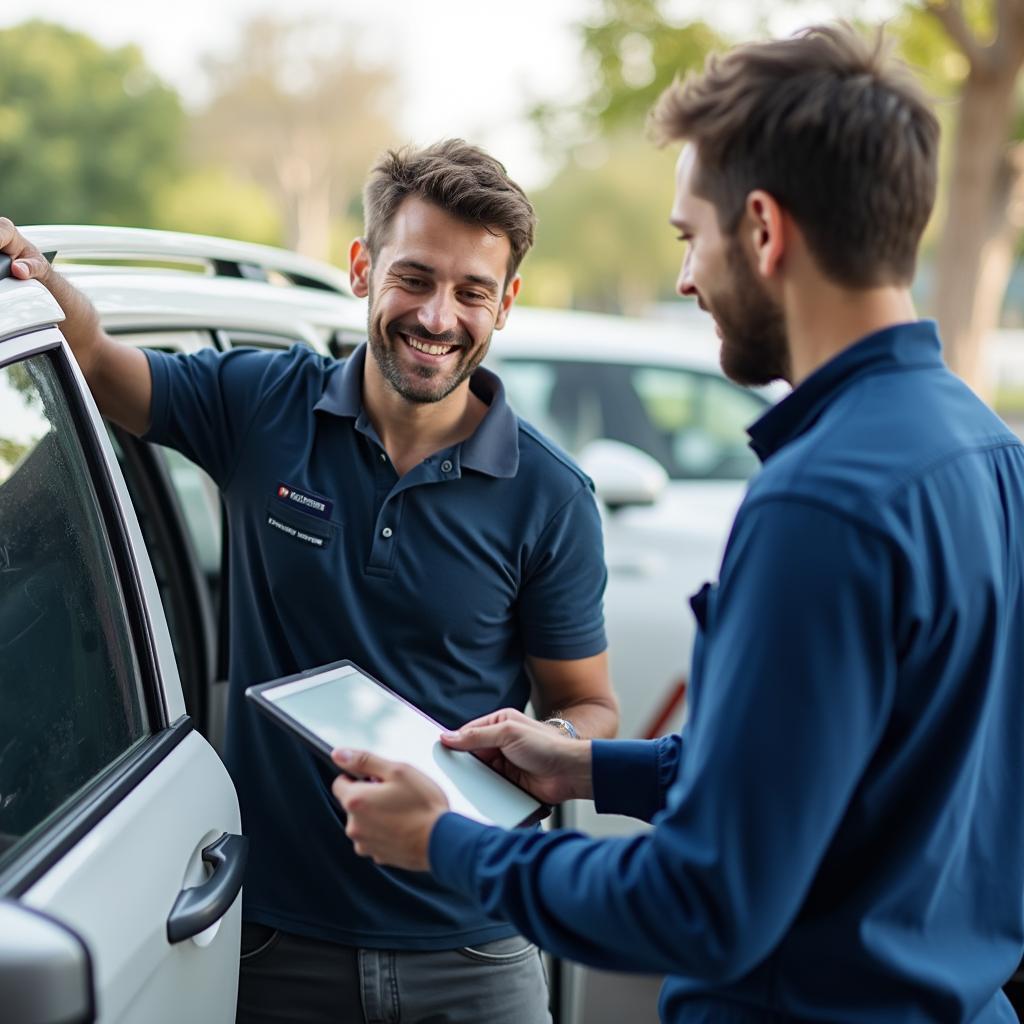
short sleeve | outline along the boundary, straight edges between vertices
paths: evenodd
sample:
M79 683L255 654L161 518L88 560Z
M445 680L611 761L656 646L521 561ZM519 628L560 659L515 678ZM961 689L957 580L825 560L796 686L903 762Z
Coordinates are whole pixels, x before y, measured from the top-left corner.
M242 348L223 353L210 349L186 355L147 350L153 385L150 426L143 440L172 447L203 468L221 488L225 487L238 463L245 438L261 405L301 358L313 356L299 345L284 353Z
M528 562L519 600L519 615L527 654L540 658L569 660L589 657L602 652L607 646L603 614L603 598L607 575L604 558L601 520L593 492L584 484L557 512L543 530Z

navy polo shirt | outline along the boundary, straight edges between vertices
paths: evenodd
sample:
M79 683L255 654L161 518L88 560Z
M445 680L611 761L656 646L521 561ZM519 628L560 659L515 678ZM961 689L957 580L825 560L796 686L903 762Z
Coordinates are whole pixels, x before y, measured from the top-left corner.
M452 948L510 935L513 928L424 874L382 869L355 854L344 832L344 817L328 788L333 774L304 747L248 705L242 693L247 686L348 657L449 728L506 705L523 709L530 694L523 658L581 659L606 649L601 603L605 579L600 518L590 482L568 457L512 412L497 376L480 368L470 386L490 407L472 437L431 456L399 478L361 404L365 347L341 363L298 346L279 354L247 349L171 356L148 351L153 383L152 416L148 440L175 447L206 470L223 491L229 523L230 681L226 751L251 849L244 890L244 918L297 933L376 948Z
M690 716L682 734L657 741L595 741L592 753L597 809L653 819L654 830L635 837L597 841L571 833L514 835L447 813L432 833L430 855L437 878L459 887L554 953L606 968L668 973L661 1004L662 1019L673 1022L888 1021L1016 1021L1001 990L1024 951L1024 742L1024 446L943 364L933 322L918 322L883 330L855 344L815 372L751 429L754 447L765 462L737 515L716 586L706 586L691 602L700 626L692 673Z

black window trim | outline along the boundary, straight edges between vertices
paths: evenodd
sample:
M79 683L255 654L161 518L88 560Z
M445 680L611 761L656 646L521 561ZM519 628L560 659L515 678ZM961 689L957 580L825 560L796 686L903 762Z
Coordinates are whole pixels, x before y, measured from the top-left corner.
M41 328L39 343L9 354L0 346L0 370L39 355L48 356L61 385L87 465L110 547L139 667L143 699L149 723L149 735L141 737L126 753L106 766L59 809L59 815L0 871L0 896L19 896L35 883L156 768L193 729L192 720L187 714L170 723L145 599L141 589L138 566L108 464L94 430L61 336L51 328Z

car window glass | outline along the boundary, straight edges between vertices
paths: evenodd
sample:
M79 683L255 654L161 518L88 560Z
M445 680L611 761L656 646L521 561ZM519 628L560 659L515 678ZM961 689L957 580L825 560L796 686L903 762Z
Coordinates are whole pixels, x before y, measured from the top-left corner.
M767 408L763 399L711 374L678 367L529 359L506 359L499 368L511 406L522 416L574 455L579 453L589 442L603 437L636 447L655 458L673 479L746 479L758 464L747 444L746 427Z
M220 505L216 484L202 469L175 450L164 447L157 448L166 463L171 481L180 503L187 528L191 537L201 569L208 578L219 574L221 561L222 525Z
M286 349L296 344L312 347L307 339L301 337L297 337L252 331L225 330L220 332L222 340L230 347L253 347L274 350Z
M45 825L59 808L145 736L148 728L128 619L87 462L53 364L47 355L38 355L0 369L0 708L0 863L9 858L21 843Z
M556 378L557 370L554 364L537 362L510 361L502 365L501 376L509 403L517 414L555 441L564 446L568 446L566 437L559 428L551 410L551 397Z
M667 367L641 367L630 372L630 386L638 396L657 438L660 451L651 453L662 462L671 477L677 479L745 479L757 468L757 459L749 448L746 428L765 410L763 400L726 381L708 374Z
M518 414L570 453L577 454L588 442L607 436L605 423L606 411L602 407L602 367L596 364L516 359L501 363L500 372L509 402Z

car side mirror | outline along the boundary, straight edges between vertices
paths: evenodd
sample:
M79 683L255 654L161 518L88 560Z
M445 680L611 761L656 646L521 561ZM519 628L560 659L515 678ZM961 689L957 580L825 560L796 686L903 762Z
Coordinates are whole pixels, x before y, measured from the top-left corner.
M93 1024L96 1014L91 958L83 941L69 929L50 917L10 900L0 900L0 1004L6 1024Z
M578 460L582 469L593 479L597 495L611 510L632 506L652 505L657 501L668 482L668 476L662 465L650 455L631 445L607 439L598 439L587 444L579 453Z

